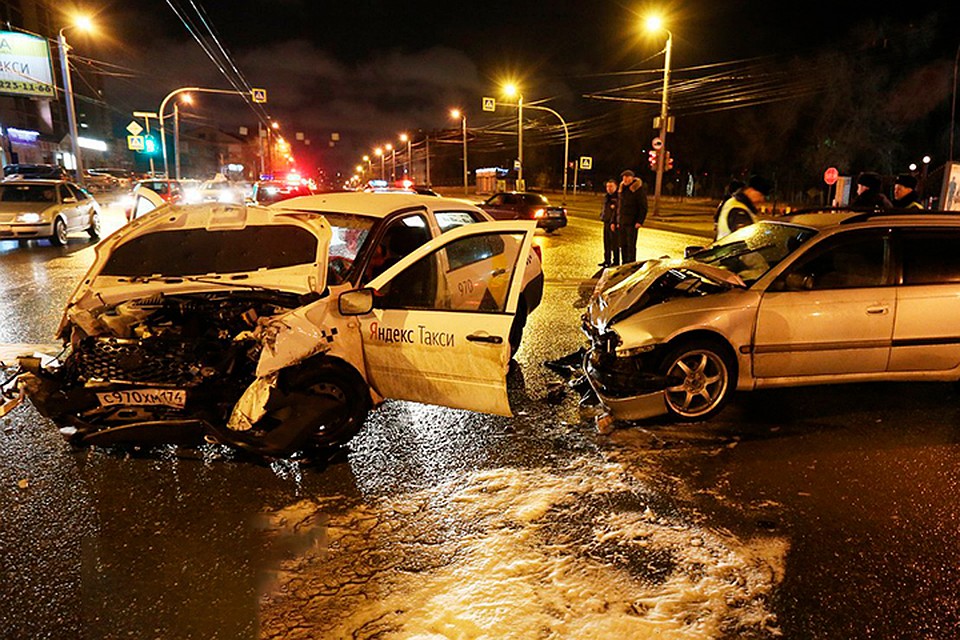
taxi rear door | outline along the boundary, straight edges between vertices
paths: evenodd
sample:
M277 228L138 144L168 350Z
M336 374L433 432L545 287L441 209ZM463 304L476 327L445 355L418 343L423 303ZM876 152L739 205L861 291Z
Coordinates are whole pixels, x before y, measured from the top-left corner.
M375 292L372 312L359 317L368 380L382 396L502 415L511 415L506 390L506 377L510 355L509 334L520 296L522 281L536 223L524 221L478 223L456 228L422 246L368 284Z

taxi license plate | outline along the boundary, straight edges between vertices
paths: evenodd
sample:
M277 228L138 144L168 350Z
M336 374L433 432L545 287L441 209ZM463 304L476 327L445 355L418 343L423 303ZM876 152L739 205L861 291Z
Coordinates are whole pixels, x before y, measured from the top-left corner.
M552 218L557 217L562 217L562 212L558 211L548 211L547 215Z
M97 393L99 403L102 407L119 405L132 406L164 406L182 409L185 405L187 395L185 390L171 389L135 389Z

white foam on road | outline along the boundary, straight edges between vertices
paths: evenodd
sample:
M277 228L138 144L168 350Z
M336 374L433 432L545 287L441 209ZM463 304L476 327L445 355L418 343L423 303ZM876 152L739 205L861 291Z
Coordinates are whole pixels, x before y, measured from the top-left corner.
M467 639L508 638L709 638L733 635L771 636L779 633L767 601L783 577L787 541L774 535L742 540L725 531L709 530L675 516L659 513L642 498L649 493L619 465L580 458L563 470L503 468L473 473L461 480L403 497L370 501L336 513L328 506L304 501L272 514L268 528L279 540L310 539L308 548L283 561L262 599L262 636L269 637Z

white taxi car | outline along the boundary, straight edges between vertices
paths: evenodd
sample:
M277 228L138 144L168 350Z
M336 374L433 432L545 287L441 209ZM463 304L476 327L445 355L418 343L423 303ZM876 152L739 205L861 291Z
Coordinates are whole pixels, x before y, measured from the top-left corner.
M296 451L346 442L359 430L369 409L385 398L405 399L509 416L505 379L511 354L509 335L521 303L535 223L529 222L482 222L460 225L417 246L400 259L365 277L381 235L364 242L374 224L345 226L344 219L298 210L213 204L162 205L112 234L98 246L96 260L68 301L58 334L68 348L58 360L22 358L21 388L41 413L57 423L73 443L97 444L193 441L200 435L264 455L287 455ZM405 211L416 216L440 199L403 193ZM450 201L432 212L470 212L469 205ZM407 229L404 213L383 217ZM337 198L341 211L349 210L348 199Z
M681 420L703 420L717 413L735 390L846 382L926 380L953 381L960 379L960 215L887 211L883 213L821 212L787 217L780 221L764 221L741 229L683 260L652 260L606 271L582 320L591 345L584 359L584 369L608 416L626 421L667 414Z

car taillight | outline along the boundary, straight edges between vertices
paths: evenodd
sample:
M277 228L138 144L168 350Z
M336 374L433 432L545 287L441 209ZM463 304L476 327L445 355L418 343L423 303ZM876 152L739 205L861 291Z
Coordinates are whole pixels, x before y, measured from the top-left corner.
M540 218L544 216L545 212L545 210L541 208L542 209L537 209L534 213L534 217L536 218Z

